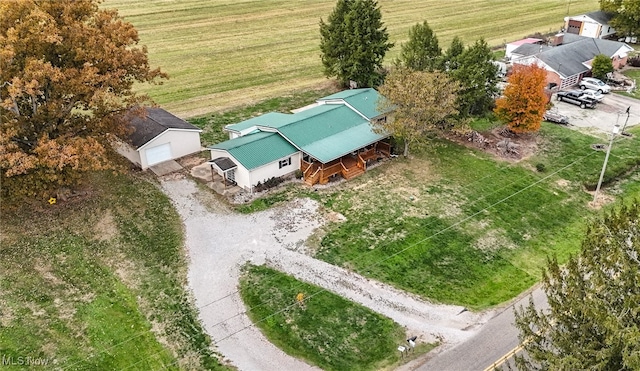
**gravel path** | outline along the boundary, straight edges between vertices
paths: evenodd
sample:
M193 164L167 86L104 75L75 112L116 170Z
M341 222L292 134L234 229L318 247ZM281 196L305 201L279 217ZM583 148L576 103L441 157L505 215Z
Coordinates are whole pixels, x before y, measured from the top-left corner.
M241 268L247 262L267 265L350 299L391 318L407 329L407 334L419 336L419 340L426 341L442 340L450 346L470 338L493 313L475 314L458 306L438 305L430 303L386 285L304 255L304 240L325 221L319 212L317 202L307 199L299 199L277 208L249 215L236 214L206 192L198 190L193 180L183 179L163 179L161 188L172 200L184 222L189 260L188 284L193 291L203 324L222 355L241 370L309 370L317 368L287 355L269 342L244 314L245 308L237 291L237 286Z

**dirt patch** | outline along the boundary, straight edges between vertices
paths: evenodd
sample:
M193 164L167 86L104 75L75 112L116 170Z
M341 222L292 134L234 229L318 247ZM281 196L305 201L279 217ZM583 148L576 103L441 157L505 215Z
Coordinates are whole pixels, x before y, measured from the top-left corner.
M107 210L94 227L94 237L99 241L107 241L117 236L118 230L111 210Z
M491 155L495 158L501 160L515 163L528 158L537 152L542 139L536 133L526 134L514 134L509 132L503 127L498 127L489 131L479 132L474 131L461 135L447 135L447 139L469 148L479 149Z
M11 307L9 307L5 300L0 300L0 325L4 327L9 327L15 319L15 315Z
M484 235L482 237L478 238L474 246L478 250L494 252L505 248L508 249L514 249L517 247L498 230L490 230Z

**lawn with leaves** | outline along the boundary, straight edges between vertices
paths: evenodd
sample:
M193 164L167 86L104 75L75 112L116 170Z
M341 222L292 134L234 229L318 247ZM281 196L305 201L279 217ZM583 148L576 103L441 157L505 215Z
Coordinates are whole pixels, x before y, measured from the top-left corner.
M66 370L85 370L222 369L210 349L210 341L197 319L197 314L190 296L186 290L186 260L182 246L182 226L178 215L165 195L153 183L133 177L104 173L93 176L90 196L45 206L41 209L14 211L3 210L0 273L0 354L17 360L21 357L43 358L49 360L49 366ZM18 364L6 370L22 368Z
M253 321L271 341L290 355L301 358L326 370L375 370L394 365L400 361L397 345L405 343L405 333L401 326L391 320L368 309L315 286L303 283L287 275L266 267L248 265L245 269L240 284L240 292L246 306L250 309L248 314ZM424 353L434 346L420 348ZM302 302L297 302L298 294L302 294Z

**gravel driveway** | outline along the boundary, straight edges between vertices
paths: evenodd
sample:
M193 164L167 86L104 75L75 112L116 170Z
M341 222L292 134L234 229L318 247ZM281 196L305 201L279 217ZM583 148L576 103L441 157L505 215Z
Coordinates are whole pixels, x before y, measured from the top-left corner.
M602 102L597 104L596 109L582 109L578 106L563 102L558 102L554 94L552 101L554 107L551 109L569 117L570 125L595 134L607 133L611 133L613 127L617 122L620 126L624 125L627 116L625 112L628 106L631 109L627 126L629 127L640 124L640 100L635 99L613 93L606 94Z
M309 199L299 199L273 209L248 215L235 213L207 192L199 189L192 180L186 178L162 180L162 189L172 200L184 223L189 261L188 285L193 291L202 322L222 355L240 370L308 370L316 368L287 355L269 342L244 314L246 309L237 291L241 267L248 262L267 265L350 299L391 318L406 328L408 335L417 335L421 341L433 341L440 337L449 347L469 338L492 316L491 312L480 314L469 312L458 306L432 304L386 285L304 255L304 242L311 233L325 222L316 202Z

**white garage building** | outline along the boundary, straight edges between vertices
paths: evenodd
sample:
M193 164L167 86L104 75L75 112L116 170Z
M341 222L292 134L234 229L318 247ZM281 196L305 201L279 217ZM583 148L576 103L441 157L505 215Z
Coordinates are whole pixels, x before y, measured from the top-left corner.
M193 125L160 108L146 108L145 117L133 116L129 121L134 130L130 135L128 143L119 143L116 147L117 151L144 170L154 165L164 162L177 159L181 157L201 151L200 134L201 130Z

